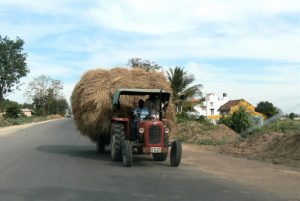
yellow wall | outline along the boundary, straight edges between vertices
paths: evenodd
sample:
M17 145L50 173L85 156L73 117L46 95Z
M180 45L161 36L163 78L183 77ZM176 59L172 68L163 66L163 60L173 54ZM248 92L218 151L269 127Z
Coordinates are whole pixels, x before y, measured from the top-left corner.
M239 104L231 108L229 113L231 114L236 111L241 107L243 107L246 109L246 113L247 112L254 116L261 116L264 120L265 118L266 117L262 114L255 111L255 107L246 101L243 100L239 102Z
M213 116L209 116L206 118L213 119L220 119L222 117L219 115L211 115Z

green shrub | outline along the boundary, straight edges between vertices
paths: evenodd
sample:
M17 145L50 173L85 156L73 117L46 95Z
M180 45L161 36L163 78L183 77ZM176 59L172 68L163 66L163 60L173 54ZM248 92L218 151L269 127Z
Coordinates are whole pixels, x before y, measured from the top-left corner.
M196 121L202 124L209 126L213 126L213 125L209 119L207 119L207 117L200 115L202 116L191 115L185 112L181 112L181 113L176 114L177 123L182 123L190 121Z
M255 124L253 118L250 114L246 112L245 108L241 107L231 115L224 117L219 120L219 124L224 124L229 127L231 128L238 133L245 137L247 134L248 133L244 131L246 131L250 128L255 126Z
M18 104L11 104L11 105L7 107L5 114L5 118L11 118L15 119L19 117L21 114L21 110Z

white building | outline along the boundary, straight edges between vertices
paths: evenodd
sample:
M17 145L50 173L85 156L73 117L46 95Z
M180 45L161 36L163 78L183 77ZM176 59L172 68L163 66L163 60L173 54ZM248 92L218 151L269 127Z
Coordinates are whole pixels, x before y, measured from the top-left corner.
M219 116L220 114L218 110L219 108L227 102L229 101L229 98L228 98L226 93L223 93L223 95L220 99L216 94L212 93L205 95L205 101L195 106L194 107L194 108L199 114L204 116L213 118L215 116Z
M32 110L30 109L24 108L26 109L21 109L22 113L26 116L28 117L32 116Z

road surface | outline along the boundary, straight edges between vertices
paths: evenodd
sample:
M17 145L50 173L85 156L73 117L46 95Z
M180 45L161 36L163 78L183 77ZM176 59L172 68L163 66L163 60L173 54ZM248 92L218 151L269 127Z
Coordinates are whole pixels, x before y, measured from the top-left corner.
M202 201L269 200L281 200L268 193L256 190L246 186L207 174L190 165L182 163L179 168L169 167L169 160L163 163L151 161L151 157L145 156L135 157L132 168L124 168L121 163L111 161L108 154L97 154L95 145L86 138L80 135L75 126L72 119L63 119L13 130L9 133L0 130L0 200L7 201L61 200L79 201L98 200L108 201L113 200L161 200L165 201L170 200L174 201L179 200L186 201L191 200Z

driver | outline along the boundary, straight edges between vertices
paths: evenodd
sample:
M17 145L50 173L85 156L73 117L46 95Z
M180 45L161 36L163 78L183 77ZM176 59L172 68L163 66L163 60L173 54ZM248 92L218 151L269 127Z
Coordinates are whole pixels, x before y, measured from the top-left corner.
M145 108L144 107L144 102L141 98L138 102L138 107L133 110L133 114L132 131L132 139L135 140L137 139L138 135L137 126L139 121L142 120L146 119L147 115L149 114L147 109Z
M148 114L148 112L147 108L144 107L144 102L141 98L138 102L138 107L133 110L133 113L136 115L140 115L140 119L145 119Z

